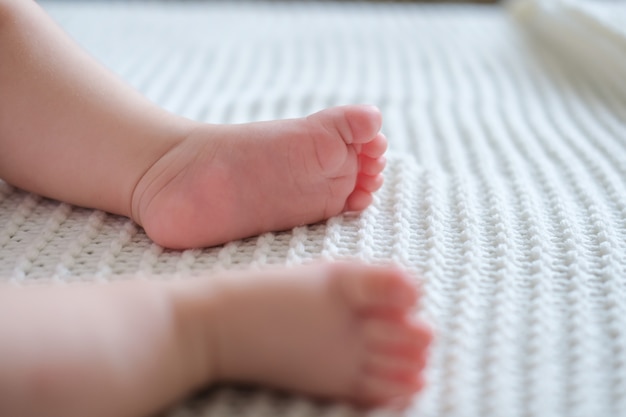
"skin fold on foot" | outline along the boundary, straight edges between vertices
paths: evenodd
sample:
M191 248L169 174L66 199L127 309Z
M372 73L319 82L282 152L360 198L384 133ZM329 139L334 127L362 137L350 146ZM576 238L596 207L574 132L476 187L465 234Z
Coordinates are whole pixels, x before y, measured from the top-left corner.
M163 155L143 176L135 188L132 199L132 216L157 244L176 249L210 246L271 231L286 230L296 226L318 222L345 211L362 211L372 202L372 195L383 183L382 171L385 165L386 138L380 132L382 116L376 107L352 105L327 109L306 118L235 125L199 125L182 141Z

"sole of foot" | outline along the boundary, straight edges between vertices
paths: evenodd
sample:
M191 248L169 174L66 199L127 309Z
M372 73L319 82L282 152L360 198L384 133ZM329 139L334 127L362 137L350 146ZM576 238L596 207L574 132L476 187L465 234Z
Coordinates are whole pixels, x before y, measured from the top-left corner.
M189 135L160 158L143 176L135 189L132 200L132 216L156 243L174 249L212 246L270 231L287 230L296 226L318 222L346 211L362 211L373 202L372 194L382 186L387 140L381 132L382 115L376 107L355 105L327 109L305 118L237 125L198 125Z

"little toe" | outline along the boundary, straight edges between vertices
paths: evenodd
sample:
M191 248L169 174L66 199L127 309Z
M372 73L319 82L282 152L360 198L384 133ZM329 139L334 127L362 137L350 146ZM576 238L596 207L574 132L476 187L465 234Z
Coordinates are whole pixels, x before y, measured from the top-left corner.
M356 401L366 405L381 405L389 402L397 398L405 398L410 395L414 394L422 389L424 385L424 379L420 376L416 377L414 381L396 381L391 379L368 375L359 381L356 391Z
M364 155L371 158L377 158L383 155L387 149L388 143L386 137L382 133L378 133L371 141L362 145L358 151Z
M386 159L383 155L377 158L370 158L366 156L361 155L359 159L359 167L360 173L371 176L375 176L382 172L386 164Z
M347 198L345 206L344 211L350 211L359 212L364 210L373 203L373 198L372 193L362 189L355 189Z
M414 400L414 393L404 396L397 397L387 404L390 410L395 411L399 413L405 413L408 408L413 404Z
M360 188L361 189L372 193L376 191L382 187L384 180L383 174L378 174L374 176L365 175L360 173L357 178L356 188Z
M395 267L376 266L354 263L340 263L334 265L335 283L338 289L351 305L358 309L385 308L409 310L417 302L418 290L406 273Z

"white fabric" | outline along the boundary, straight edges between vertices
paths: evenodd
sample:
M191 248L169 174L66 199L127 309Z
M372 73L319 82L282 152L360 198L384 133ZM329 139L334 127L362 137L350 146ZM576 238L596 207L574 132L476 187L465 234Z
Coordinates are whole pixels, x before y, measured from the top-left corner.
M438 331L428 369L428 386L406 416L626 416L626 8L623 3L526 2L509 5L513 13L494 6L281 2L155 3L43 3L48 11L87 49L157 103L173 111L200 120L230 123L301 116L331 105L358 102L376 103L383 111L390 148L386 181L373 206L359 216L340 216L319 224L234 242L206 250L169 251L152 244L143 231L127 219L44 199L0 183L0 276L21 284L51 277L59 283L89 279L112 280L123 274L202 274L221 269L264 264L297 264L316 258L356 257L373 262L396 261L423 278L425 295L421 312ZM171 416L354 416L358 412L335 404L317 404L264 391L227 389L212 391L178 407Z

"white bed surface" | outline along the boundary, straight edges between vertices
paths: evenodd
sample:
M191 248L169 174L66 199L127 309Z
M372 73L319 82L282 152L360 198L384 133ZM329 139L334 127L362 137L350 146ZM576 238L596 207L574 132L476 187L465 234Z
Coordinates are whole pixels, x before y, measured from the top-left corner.
M544 10L533 1L520 6L517 22L504 9L488 6L351 3L200 2L45 2L44 6L82 45L154 101L179 114L204 121L229 123L302 116L331 105L360 102L378 104L386 118L383 130L390 142L386 181L373 206L359 216L339 216L324 223L261 236L204 250L168 251L153 244L131 220L40 198L0 183L0 276L19 284L51 278L57 281L113 280L122 275L203 274L215 270L266 264L300 264L312 259L354 257L373 262L394 261L415 272L424 282L425 295L420 313L438 330L428 369L428 388L403 415L414 417L561 416L626 416L626 43L619 30L626 26L626 8L618 3L605 3L587 15L584 2L574 7L595 20L585 20L568 9ZM352 416L361 414L345 406L315 403L266 391L221 388L196 397L166 414L173 416Z

